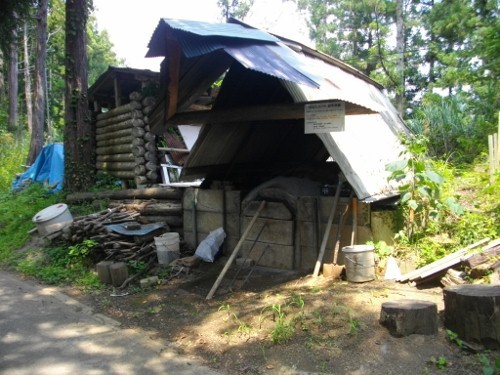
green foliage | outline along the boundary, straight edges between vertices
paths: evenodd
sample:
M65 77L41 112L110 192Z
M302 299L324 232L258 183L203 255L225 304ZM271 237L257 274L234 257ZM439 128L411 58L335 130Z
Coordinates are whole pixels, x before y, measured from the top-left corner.
M63 245L28 251L24 258L18 261L16 269L24 273L29 276L38 278L48 284L55 284L72 283L90 288L96 288L101 286L96 274L89 272L87 261L89 248L88 244L81 244L81 246L76 246L71 248L67 248Z
M483 152L487 151L487 137L484 135L493 132L484 121L474 116L469 104L461 94L451 97L442 97L438 95L426 95L423 100L421 105L407 122L414 132L424 136L429 140L429 155L435 157L459 163L471 163Z
M379 242L375 243L372 241L368 241L367 244L373 246L375 250L375 254L381 259L386 258L388 257L394 253L394 246L389 245L384 241L377 241Z
M87 239L78 244L73 245L68 248L68 265L76 263L82 263L82 264L87 262L91 254L92 249L98 244L97 241Z
M442 175L435 170L427 157L427 138L420 136L411 138L403 137L401 142L406 146L407 152L401 155L404 159L389 163L386 168L391 173L389 180L393 180L399 184L400 199L399 204L404 220L404 232L400 233L399 237L403 237L411 244L422 238L429 233L428 229L431 228L431 223L440 223L447 214L460 215L464 211L453 197L442 198L441 193L441 187L445 181Z
M244 20L244 19L250 10L253 5L254 0L218 0L217 3L218 7L220 8L222 17L226 20L232 17L240 20Z
M500 358L496 358L493 364L487 354L483 353L479 353L478 356L479 361L482 367L482 374L485 375L492 375L500 373Z
M242 335L248 335L250 334L252 330L252 326L244 322L240 319L238 318L237 313L233 312L232 308L230 304L223 304L219 307L218 311L226 311L227 313L227 317L223 320L228 322L231 318L233 322L237 327L236 332L237 332ZM227 332L226 330L225 334L229 334L228 330Z
M463 341L459 338L457 333L456 333L451 330L447 329L446 332L449 340L454 343L461 349L463 348Z
M48 192L39 184L34 184L18 193L8 193L0 194L0 264L12 260L15 250L22 247L29 238L28 231L35 227L32 221L33 216L38 212L43 209L58 202L61 198L61 194L52 194Z
M29 143L24 140L17 142L11 133L4 132L0 130L0 160L2 161L0 164L0 193L6 193L10 190L12 181L13 181L17 173L23 172L22 167L25 162L27 156Z
M441 370L444 369L448 366L448 362L445 356L439 356L436 361L436 367Z
M271 339L273 343L277 344L281 344L286 342L293 336L294 332L294 328L291 320L287 320L287 315L285 311L285 307L281 304L271 304L270 308L273 314L275 325L271 332Z

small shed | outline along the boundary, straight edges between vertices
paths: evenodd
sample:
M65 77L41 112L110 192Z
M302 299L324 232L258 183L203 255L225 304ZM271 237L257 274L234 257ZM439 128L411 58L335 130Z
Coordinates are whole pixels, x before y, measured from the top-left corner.
M150 116L151 131L159 135L178 125L202 125L201 132L184 165L183 180L205 179L201 189L188 189L184 195L184 238L194 247L213 230L222 225L227 234L226 249L231 252L262 200L269 202L246 240L243 253L263 265L289 269L311 269L314 265L323 233L328 230L327 221L340 176L344 176L349 184L344 184L327 248L332 250L352 242L363 243L378 236L372 232L371 204L397 195L397 189L388 183L385 164L398 159L404 149L399 140L399 134L409 132L380 85L347 64L297 42L254 28L235 20L224 23L211 23L172 19L161 19L150 40L147 57L165 56L160 73L160 92L157 105ZM218 90L209 109L189 110L194 101L202 93ZM359 201L358 209L352 210L354 200Z
M289 269L309 270L315 265L322 236L326 233L328 238L326 262L335 248L376 239L385 229L374 230L372 204L397 196L397 189L387 182L386 163L397 160L404 149L399 140L399 134L409 132L387 97L383 94L381 86L347 64L297 42L256 29L235 20L225 23L211 23L161 18L150 40L147 57L164 56L159 78L159 90L153 106L147 112L147 131L160 136L184 126L201 127L201 131L183 164L182 181L204 180L202 187L185 189L183 196L183 224L182 235L187 244L194 248L213 230L223 226L226 233L225 252L232 252L263 199L268 203L245 240L242 255L252 258L261 265ZM331 227L327 225L334 202L333 192L342 192ZM101 122L109 115L101 114ZM135 160L142 158L134 153ZM345 177L347 183L339 183Z

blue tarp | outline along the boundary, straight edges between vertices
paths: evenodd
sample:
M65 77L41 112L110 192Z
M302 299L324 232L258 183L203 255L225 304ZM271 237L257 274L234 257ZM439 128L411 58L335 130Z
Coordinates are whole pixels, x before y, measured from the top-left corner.
M14 180L12 184L12 190L17 191L22 189L34 182L42 183L52 191L59 191L63 188L64 174L64 148L63 143L53 143L45 146L41 151L33 164L21 175Z

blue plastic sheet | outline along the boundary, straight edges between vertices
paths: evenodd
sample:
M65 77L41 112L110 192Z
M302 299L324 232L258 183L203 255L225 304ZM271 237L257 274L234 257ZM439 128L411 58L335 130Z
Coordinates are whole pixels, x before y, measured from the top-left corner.
M63 143L53 143L45 146L41 151L33 164L21 175L15 179L12 184L12 191L18 191L30 185L31 183L36 182L41 183L52 191L56 192L62 190L64 178L64 148Z

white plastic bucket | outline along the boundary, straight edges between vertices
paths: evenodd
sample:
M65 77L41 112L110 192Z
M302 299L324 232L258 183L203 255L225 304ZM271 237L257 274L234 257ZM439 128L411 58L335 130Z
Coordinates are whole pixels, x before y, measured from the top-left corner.
M63 229L65 227L73 222L73 218L71 214L68 209L67 205L63 203L59 203L48 207L42 210L35 215L32 219L33 222L36 223L39 234L43 236L48 235Z
M344 255L344 260L347 280L351 282L363 282L370 281L375 279L375 268L374 247L369 245L355 245L351 246L348 246L341 248Z
M179 244L180 240L179 233L175 232L169 232L154 238L156 249L158 261L159 264L166 265L170 264L172 261L179 258Z

